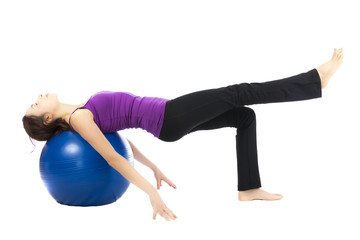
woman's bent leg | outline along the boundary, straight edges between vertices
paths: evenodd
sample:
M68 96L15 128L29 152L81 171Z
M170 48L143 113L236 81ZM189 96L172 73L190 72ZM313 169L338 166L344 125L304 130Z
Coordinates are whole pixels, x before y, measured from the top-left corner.
M257 152L256 127L256 115L252 108L244 107L240 107L226 112L215 118L196 127L190 131L190 133L201 130L208 130L226 127L232 127L237 128L236 141L237 168L238 180L238 191L242 191L261 187L260 175L259 172Z

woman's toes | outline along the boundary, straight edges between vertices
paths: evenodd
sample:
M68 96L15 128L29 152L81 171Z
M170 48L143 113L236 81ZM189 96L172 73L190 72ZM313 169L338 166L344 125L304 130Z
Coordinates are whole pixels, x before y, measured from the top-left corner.
M282 199L284 197L280 194L274 194L276 195L280 198L278 199Z
M335 47L334 52L332 58L335 58L337 54L337 51Z

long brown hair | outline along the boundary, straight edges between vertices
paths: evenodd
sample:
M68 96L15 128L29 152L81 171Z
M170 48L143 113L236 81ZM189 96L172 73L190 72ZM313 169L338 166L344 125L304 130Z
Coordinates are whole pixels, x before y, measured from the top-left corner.
M23 121L23 125L25 130L31 139L34 139L38 141L47 141L51 139L53 137L58 134L60 134L65 131L72 130L66 121L60 118L59 118L48 124L44 124L44 115L42 116L24 116L22 120Z

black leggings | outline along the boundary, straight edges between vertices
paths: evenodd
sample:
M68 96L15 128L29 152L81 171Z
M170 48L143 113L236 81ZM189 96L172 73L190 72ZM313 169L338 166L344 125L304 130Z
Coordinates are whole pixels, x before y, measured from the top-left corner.
M176 141L188 134L200 130L208 130L226 127L232 127L237 128L236 142L238 181L238 191L247 190L261 187L257 156L256 125L256 121L255 112L250 108L243 106L246 105L285 102L305 100L322 97L322 93L320 77L316 69L311 70L311 71L283 79L259 83L242 83L219 88L200 91L184 95L171 100L166 103L163 126L158 139L169 142Z

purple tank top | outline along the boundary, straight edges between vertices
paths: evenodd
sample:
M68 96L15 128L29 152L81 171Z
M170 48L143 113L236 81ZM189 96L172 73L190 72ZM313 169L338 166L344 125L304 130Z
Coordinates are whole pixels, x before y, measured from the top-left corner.
M78 109L85 108L91 111L94 117L95 122L103 133L108 133L130 128L141 128L152 134L159 139L160 132L163 124L166 103L168 99L153 97L140 97L127 92L117 92L103 91L92 95L85 105L74 110L69 119L69 124L72 129L70 122L72 114Z

